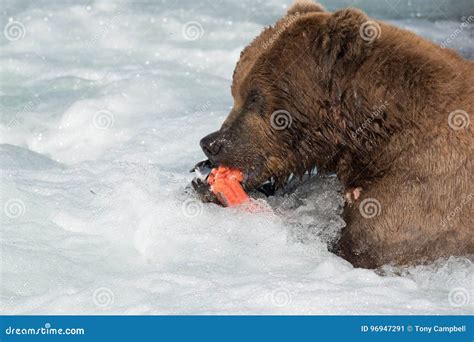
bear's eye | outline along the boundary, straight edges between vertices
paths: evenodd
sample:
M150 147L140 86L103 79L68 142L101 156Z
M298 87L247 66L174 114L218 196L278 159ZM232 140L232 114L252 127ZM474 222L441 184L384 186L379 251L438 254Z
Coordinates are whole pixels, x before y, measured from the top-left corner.
M247 98L246 103L248 107L252 106L258 103L260 99L260 95L257 90L251 90L248 94Z

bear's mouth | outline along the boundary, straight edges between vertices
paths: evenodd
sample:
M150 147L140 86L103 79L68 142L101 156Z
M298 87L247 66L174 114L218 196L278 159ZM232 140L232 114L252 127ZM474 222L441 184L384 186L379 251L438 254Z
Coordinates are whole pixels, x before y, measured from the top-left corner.
M211 170L220 166L225 166L233 168L240 170L243 174L244 178L242 182L242 185L246 192L258 191L266 196L272 196L275 194L277 187L277 181L271 177L267 177L256 169L251 167L247 169L241 169L243 168L227 165L218 165L208 159L196 164L194 168L190 171L196 173L198 178L202 180L207 179L208 176Z
M256 191L260 192L267 196L273 196L275 193L277 188L276 183L274 179L270 177L265 177L258 173L253 170L247 171L243 170L244 178L242 185L247 192Z

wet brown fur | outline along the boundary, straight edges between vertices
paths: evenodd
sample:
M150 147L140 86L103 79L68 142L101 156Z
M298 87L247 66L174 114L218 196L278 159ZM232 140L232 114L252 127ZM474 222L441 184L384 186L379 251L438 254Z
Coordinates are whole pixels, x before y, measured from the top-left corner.
M220 130L223 146L214 162L244 169L248 177L246 187L251 188L272 177L282 184L291 173L300 175L315 167L321 172L335 172L346 188L362 187L361 196L353 203L345 205L344 215L347 225L336 248L337 252L356 266L372 268L387 264L414 264L454 255L474 255L473 227L474 189L472 183L474 142L472 124L456 131L447 124L451 111L462 110L469 114L474 113L474 63L463 59L456 52L442 48L410 32L376 21L381 29L379 37L371 42L363 41L359 29L369 18L360 10L346 9L331 13L306 0L293 6L285 17L261 33L242 53L234 73L232 88L234 107ZM291 125L281 130L272 128L270 117L276 110L285 110L291 115ZM361 215L361 204L366 199L375 199L380 205L377 215L369 219Z

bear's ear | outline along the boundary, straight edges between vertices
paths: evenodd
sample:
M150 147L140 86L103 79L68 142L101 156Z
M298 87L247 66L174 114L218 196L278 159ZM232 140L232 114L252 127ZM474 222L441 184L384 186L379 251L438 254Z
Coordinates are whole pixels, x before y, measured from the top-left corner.
M369 19L365 13L357 9L349 8L335 12L328 18L327 25L327 34L325 44L330 54L330 62L334 63L338 62L351 61L356 62L366 56L371 47L372 43L380 36L381 30L380 26L374 21Z
M311 0L295 0L295 1L287 11L287 15L293 15L297 13L302 14L302 13L315 12L325 12L325 10L323 6L314 2Z

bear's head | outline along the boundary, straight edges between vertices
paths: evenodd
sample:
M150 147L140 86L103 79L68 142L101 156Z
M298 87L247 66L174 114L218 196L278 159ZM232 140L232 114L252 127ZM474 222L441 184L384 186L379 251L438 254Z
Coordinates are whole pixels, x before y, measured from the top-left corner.
M220 165L241 169L245 176L244 184L247 189L252 189L272 178L279 186L292 174L301 175L315 167L321 170L333 170L340 146L344 141L342 130L344 123L338 117L341 104L338 100L341 96L334 82L343 65L345 72L350 72L354 62L364 57L369 48L359 37L359 26L368 19L363 12L352 9L329 13L319 5L307 0L297 2L289 10L287 14L272 27L267 28L248 46L243 50L233 75L232 94L234 101L233 108L220 129L204 137L200 142L202 149L213 165Z

